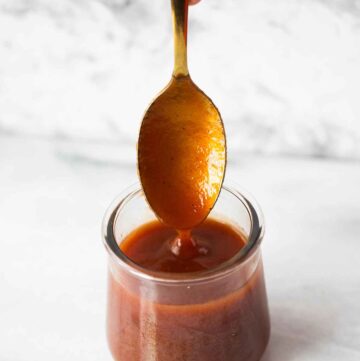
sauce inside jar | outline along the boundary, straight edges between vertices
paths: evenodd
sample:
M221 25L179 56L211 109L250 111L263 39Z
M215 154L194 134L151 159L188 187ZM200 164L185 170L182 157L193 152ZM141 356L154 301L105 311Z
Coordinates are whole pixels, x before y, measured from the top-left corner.
M212 219L209 219L198 226L192 229L191 234L182 234L178 235L174 229L156 221L144 225L131 234L122 242L121 247L122 251L133 261L139 265L147 269L157 271L174 273L195 272L211 269L223 263L228 260L243 248L245 241L242 235L230 226Z
M108 316L108 339L114 359L118 361L196 361L259 361L269 339L269 320L262 264L260 253L256 252L242 267L226 277L202 286L187 286L185 281L183 287L162 287L160 283L145 287L134 275L112 269L109 279ZM213 219L207 219L204 223L194 228L191 234L198 246L196 253L192 253L194 248L190 246L190 252L180 255L174 254L173 244L177 237L176 231L157 221L146 224L136 229L125 238L120 245L121 250L134 262L147 270L175 273L186 273L212 269L230 259L245 246L247 239L242 233L229 225ZM187 243L190 238L184 238Z

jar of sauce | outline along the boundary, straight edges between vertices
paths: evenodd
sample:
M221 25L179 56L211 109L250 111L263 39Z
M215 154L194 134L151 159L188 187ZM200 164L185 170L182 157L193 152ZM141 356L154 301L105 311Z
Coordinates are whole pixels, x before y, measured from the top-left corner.
M103 238L108 254L109 274L107 320L107 332L109 346L115 361L259 361L269 340L270 324L260 246L264 233L263 216L256 202L242 192L224 186L218 200L207 221L192 232L196 235L215 242L218 248L211 251L217 261L214 267L200 269L187 261L175 273L171 263L151 263L151 267L146 267L148 259L154 256L151 245L166 233L170 237L172 231L156 223L156 218L149 207L139 186L134 186L112 204L106 213L103 224ZM203 256L204 265L211 257ZM152 232L157 232L158 236L152 236ZM144 240L151 240L147 245ZM160 252L158 258L164 257ZM137 240L138 248L134 247Z

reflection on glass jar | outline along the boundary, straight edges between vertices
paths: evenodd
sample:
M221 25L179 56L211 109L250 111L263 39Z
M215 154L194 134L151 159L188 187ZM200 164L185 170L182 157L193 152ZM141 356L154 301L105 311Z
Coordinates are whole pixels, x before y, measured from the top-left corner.
M145 223L156 219L148 205L141 190L136 186L114 202L106 213L103 225L104 242L109 255L109 278L107 320L107 330L109 346L115 361L200 361L259 361L269 340L270 324L260 247L264 232L262 213L255 202L242 192L224 186L215 207L211 212L210 217L227 223L243 234L246 241L245 246L231 259L210 270L191 273L166 273L146 270L133 262L120 250L119 246L129 233Z

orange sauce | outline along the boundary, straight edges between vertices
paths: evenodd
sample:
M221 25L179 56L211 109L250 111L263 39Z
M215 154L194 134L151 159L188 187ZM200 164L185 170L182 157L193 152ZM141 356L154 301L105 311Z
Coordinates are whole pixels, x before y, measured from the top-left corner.
M261 259L256 269L244 285L220 297L214 297L213 293L205 290L202 296L209 301L186 304L159 303L147 298L146 294L131 291L133 281L128 281L110 272L108 306L108 338L111 352L116 361L253 361L258 361L263 353L269 338L270 327L262 264ZM194 247L190 247L190 253L176 255L171 249L177 236L176 231L158 222L148 223L132 232L121 244L122 251L135 262L141 266L151 270L171 272L190 272L213 268L230 258L244 246L246 240L243 235L228 225L212 220L207 220L199 226L193 229L192 234L203 251L193 254ZM178 299L170 290L168 297ZM238 275L231 281L236 284Z

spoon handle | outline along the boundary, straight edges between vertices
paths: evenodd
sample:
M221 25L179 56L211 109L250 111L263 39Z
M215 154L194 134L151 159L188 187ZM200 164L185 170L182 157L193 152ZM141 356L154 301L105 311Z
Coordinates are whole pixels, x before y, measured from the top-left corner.
M173 75L175 78L188 76L189 74L187 62L187 39L188 17L188 0L171 0L172 8L172 21L173 25L174 47L174 64Z

